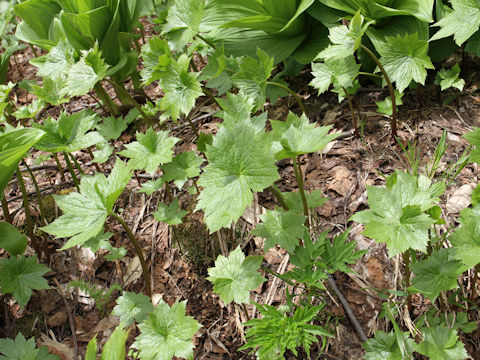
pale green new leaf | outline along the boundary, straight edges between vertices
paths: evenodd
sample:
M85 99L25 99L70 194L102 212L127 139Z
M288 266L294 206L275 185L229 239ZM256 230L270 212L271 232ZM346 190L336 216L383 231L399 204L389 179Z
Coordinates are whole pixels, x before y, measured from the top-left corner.
M42 264L38 264L36 256L25 257L25 256L0 259L0 289L3 294L11 294L22 308L27 304L31 296L33 290L38 290L49 289L48 283L42 276L50 270Z
M253 290L266 280L257 272L262 262L262 256L245 256L239 246L227 257L219 255L215 263L215 267L208 269L208 275L207 280L211 281L214 285L213 291L218 294L224 303L227 304L233 301L238 304L249 303L250 291Z
M14 112L12 114L17 120L22 119L27 119L35 117L35 116L45 105L44 101L39 99L35 99L29 104L24 105L20 107Z
M460 46L476 32L480 29L480 3L475 0L450 0L451 4L454 10L448 14L433 25L442 27L431 39L431 41L447 37L453 34L456 44Z
M480 205L478 204L473 208L467 208L461 211L460 223L461 227L456 228L454 232L448 237L453 246L452 250L453 254L453 257L461 261L469 269L480 263Z
M100 234L103 229L104 223L107 217L112 210L115 202L122 192L130 180L132 170L121 161L117 159L114 167L108 179L102 174L96 174L93 176L84 176L81 180L79 193L72 193L62 196L54 196L58 206L62 210L63 214L52 223L40 229L59 238L71 237L61 250L65 250L76 245L80 245Z
M164 24L163 29L173 46L173 49L179 51L184 48L187 44L192 42L194 37L199 31L200 24L204 14L204 0L177 0L169 7L165 25Z
M264 252L278 244L292 254L302 237L305 230L305 224L306 217L291 211L286 211L279 209L272 210L274 211L267 210L265 214L259 216L262 221L256 227L251 233L254 235L260 236L266 239L264 247Z
M144 67L140 72L143 83L147 85L165 76L168 71L167 68L173 60L167 41L156 36L150 38L146 44L142 46L141 55Z
M169 131L160 131L156 132L150 127L144 134L137 132L136 136L137 140L129 144L125 145L126 149L119 152L118 154L131 159L132 166L136 169L143 169L148 173L153 175L160 165L171 162L173 153L173 147L180 139L169 136Z
M62 39L53 47L51 49L48 54L35 58L30 61L31 64L38 68L37 76L45 77L49 78L58 85L59 84L63 85L66 80L69 70L75 63L75 50L66 39Z
M97 347L96 334L89 342L87 346L85 357L85 360L97 360Z
M189 151L187 152L183 152L173 158L172 162L169 163L162 166L163 176L165 181L174 181L175 185L180 189L182 188L185 183L188 179L196 177L200 174L200 167L205 160L201 157L197 156L194 151Z
M409 337L409 332L404 332L402 333L404 348L406 352L405 357L401 352L394 332L387 333L378 329L375 333L375 337L367 340L363 345L366 352L364 359L367 360L396 360L413 359L413 352L416 347L415 341Z
M61 78L55 81L48 77L43 77L43 87L35 84L31 84L32 93L45 102L55 106L69 101L70 99L69 97L65 97L60 93L65 85L64 81Z
M385 46L379 49L381 57L380 61L392 82L395 82L397 90L401 93L407 88L412 80L424 85L427 74L427 69L435 69L428 55L428 42L423 40L418 39L418 35L414 33L403 36L391 37L387 37Z
M141 332L132 345L132 347L138 350L140 359L145 360L170 360L175 356L186 359L193 360L193 345L191 339L201 326L193 317L185 316L186 302L174 303L171 308L165 302L160 301L148 318L138 325Z
M350 219L365 224L364 235L372 238L379 242L386 242L390 257L405 252L408 248L426 252L426 247L429 240L428 228L437 221L424 212L436 205L438 201L437 194L432 192L433 187L424 189L424 185L411 175L397 171L387 179L387 188L367 186L369 210L357 212Z
M377 108L377 112L388 116L392 116L393 112L392 105L392 100L390 96L388 96L382 101L380 101L376 102ZM396 90L394 90L396 106L402 105L403 103L402 98L404 94L405 93L400 93Z
M354 85L354 81L357 77L361 65L356 63L354 56L348 56L340 59L327 60L322 63L312 63L312 74L315 78L308 84L318 90L318 94L321 94L328 90L331 83L335 88L339 89L352 87Z
M100 360L125 360L126 345L126 341L128 336L129 330L125 330L122 325L116 327L114 331L110 336L106 342L103 348L102 353Z
M211 233L223 227L228 227L241 216L246 207L250 205L253 199L253 191L258 192L273 184L279 177L275 163L275 159L270 150L271 144L264 133L258 133L254 127L246 122L241 122L231 128L221 127L215 137L211 146L207 146L206 155L209 163L205 168L198 181L198 185L204 187L199 196L199 201L196 208L204 211L206 223Z
M121 322L127 327L135 321L138 323L142 322L143 320L147 318L148 314L154 310L154 308L149 297L148 297L143 294L124 291L122 295L117 300L117 304L114 308L112 314L120 317Z
M179 205L179 201L176 197L169 205L159 202L157 211L153 213L155 220L164 222L170 225L177 225L182 223L182 219L189 211L182 210Z
M433 302L442 291L452 290L458 286L457 282L458 276L466 270L467 270L460 261L448 259L452 249L440 249L442 250L435 251L426 259L419 261L412 265L412 269L415 276L412 280L412 286L417 290L423 294Z
M437 72L435 79L435 84L440 86L442 91L448 88L452 87L456 88L461 91L462 91L466 81L460 78L460 67L457 62L452 68L448 69L443 68Z
M460 341L455 329L450 329L444 326L438 326L434 328L423 328L421 329L423 336L423 341L418 344L416 351L423 355L424 355L431 359L446 360L463 360L469 357L463 343Z

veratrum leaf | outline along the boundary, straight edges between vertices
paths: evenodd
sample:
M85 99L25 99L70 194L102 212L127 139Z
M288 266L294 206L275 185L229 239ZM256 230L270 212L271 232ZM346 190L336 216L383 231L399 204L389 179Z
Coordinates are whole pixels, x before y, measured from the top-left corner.
M394 332L387 333L378 329L375 333L375 337L367 340L363 345L363 346L366 351L364 358L366 360L403 360L409 358L413 359L413 352L416 346L415 341L409 337L409 332L402 332L403 342L405 346L406 353L404 357L401 352Z
M424 355L431 359L446 360L461 360L469 357L463 343L461 342L456 334L456 330L448 328L444 326L438 326L434 328L423 328L421 329L423 336L423 341L418 344L416 351L423 355Z
M271 145L265 134L257 132L253 125L246 122L240 122L231 128L223 126L219 130L213 141L212 145L207 147L206 155L209 163L200 177L197 184L203 188L200 194L196 210L202 209L205 214L205 221L211 233L223 227L228 227L241 216L246 207L252 203L254 191L258 192L273 184L279 177L274 157L270 152Z
M352 87L357 76L361 65L356 63L354 56L348 56L340 59L327 60L323 63L312 63L312 74L315 78L308 84L318 90L318 94L321 94L328 90L330 84L333 84L334 88L339 89Z
M33 337L28 340L26 340L22 333L18 333L17 337L13 340L9 339L0 339L0 353L5 356L0 355L0 360L58 360L58 356L49 354L47 348L43 346L37 350L35 339Z
M224 303L227 304L233 301L238 304L249 303L250 290L253 290L266 280L257 272L262 262L262 256L245 256L239 246L233 251L231 252L228 258L221 255L220 254L215 262L215 267L208 269L209 277L206 278L214 284L213 291L218 294Z
M442 27L431 39L431 41L447 37L451 35L454 35L455 42L460 46L461 45L476 32L480 29L480 3L475 0L450 0L451 4L454 10L448 14L433 25Z
M152 312L154 308L149 297L148 297L143 294L124 291L122 295L117 300L117 304L114 308L112 314L119 316L121 321L125 325L123 326L128 326L133 323L134 319L138 323L142 322L143 320L147 318L148 313Z
M171 360L173 356L193 360L193 346L191 339L201 326L193 317L185 316L186 302L174 303L171 308L165 302L161 301L148 318L138 325L141 333L136 339L132 346L139 351L139 357L144 360Z
M160 165L167 163L172 161L173 147L180 139L174 137L170 137L168 131L161 131L155 132L152 128L148 128L145 134L137 132L136 137L138 140L124 146L128 149L119 152L118 154L131 159L131 165L136 169L145 169L146 172L153 175Z
M164 222L170 225L177 225L182 223L182 219L189 211L182 210L179 206L179 202L178 198L175 198L170 205L164 204L159 202L157 211L153 213L155 220Z
M304 224L306 217L291 211L286 211L279 209L272 210L274 211L267 210L265 214L259 216L262 221L251 233L262 237L266 239L264 247L264 252L278 244L292 254L299 242L299 240L303 235L305 228Z
M128 336L129 330L125 330L122 325L118 325L105 344L103 348L102 354L100 360L125 360L126 341Z
M441 86L442 91L448 88L453 87L457 88L458 90L462 91L465 84L465 81L459 77L460 73L460 67L457 62L452 68L447 70L443 68L437 72L435 79L435 84Z
M460 221L461 227L459 227L448 237L453 246L452 250L453 254L453 257L461 261L469 269L477 265L480 261L480 205L476 204L475 208L467 208L461 211L460 216L461 214Z
M407 88L412 80L424 85L427 74L426 69L435 69L427 54L428 50L428 42L423 40L418 40L418 34L414 33L403 36L391 37L387 37L385 46L378 49L381 56L380 61L392 82L395 82L397 90L401 93Z
M368 202L370 210L361 211L354 214L350 220L365 224L364 235L372 238L379 242L386 242L390 257L410 249L426 252L426 246L429 240L428 229L436 221L424 212L437 204L438 200L437 194L433 194L431 189L426 189L414 176L397 171L387 179L388 188L384 188L367 186Z
M38 264L36 256L25 257L24 255L20 257L13 257L0 260L0 288L3 294L12 294L15 299L22 308L27 304L31 296L33 290L41 290L50 288L43 276L50 269L43 265Z
M457 282L458 276L466 270L460 261L448 259L452 249L440 249L442 250L432 252L432 254L427 258L412 265L412 269L415 276L412 280L412 286L434 302L435 300L441 292L453 289L458 286Z
M104 223L107 217L112 210L115 202L122 192L130 180L132 170L121 161L117 159L114 167L108 179L102 174L96 174L93 176L86 176L82 177L80 185L80 193L72 193L62 196L54 196L58 206L62 210L63 214L52 223L40 229L59 238L67 237L71 237L68 241L61 249L64 250L82 244L98 235L103 229Z

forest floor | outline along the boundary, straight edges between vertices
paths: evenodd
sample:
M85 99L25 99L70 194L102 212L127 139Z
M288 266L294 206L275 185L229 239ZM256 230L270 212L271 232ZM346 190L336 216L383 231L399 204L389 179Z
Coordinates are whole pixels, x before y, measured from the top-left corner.
M307 69L299 78L289 80L292 86L303 98L310 120L321 125L333 124L333 131L350 133L321 152L302 157L301 164L307 190L320 189L328 199L326 204L316 209L314 225L317 232L329 231L332 236L351 227L350 239L356 241L358 248L368 252L352 267L355 273L335 275L338 284L368 336L386 327L386 320L379 317L383 301L376 291L397 290L402 280L402 263L398 257L389 258L385 246L361 236L362 228L348 219L354 212L366 208L366 185L383 185L385 177L396 169L404 170L408 168L406 157L399 145L390 140L389 120L375 112L375 101L382 100L387 94L384 90L367 84L356 97L361 119L361 140L353 136L350 111L346 101L339 104L334 93L318 97L308 84L310 76ZM247 320L242 309L232 303L226 307L212 291L212 284L206 280L207 270L219 254L226 255L238 245L248 254L262 254L263 240L249 234L263 210L274 208L275 201L269 192L260 193L234 228L210 234L202 221L202 214L194 211L194 197L187 192L178 190L181 206L190 211L182 225L171 226L155 221L152 214L166 194L158 192L150 196L138 192L141 183L148 180L140 176L132 180L117 204L142 245L151 271L154 302L162 298L168 303L188 299L187 313L203 325L195 339L195 359L254 359L245 351L236 351L246 340L241 323ZM118 283L124 290L142 292L143 284L138 257L127 257L111 262L85 248L73 248L67 251L58 251L64 241L47 238L52 254L46 276L52 288L35 292L24 310L11 301L0 315L0 336L12 335L20 331L28 338L32 336L63 359L83 358L87 342L96 335L100 344L106 340L118 323L118 319L110 313L120 292L114 291L100 308L89 295L69 287L69 282L76 279L84 279L106 290ZM398 133L401 143L415 143L421 170L430 161L443 131L447 131L448 150L440 165L439 172L459 158L468 144L461 136L480 124L480 96L476 95L477 83L470 78L462 95L455 91L440 92L437 86L429 85L407 92L399 109ZM360 359L363 354L361 343L333 292L326 292L324 313L331 315L331 330L336 336L327 340L322 353L319 346L312 347L313 359ZM451 225L457 221L460 209L468 205L469 194L479 180L480 173L476 165L468 164L442 195L442 209ZM62 181L53 159L34 167L51 222L59 214L51 194L70 191L71 181ZM252 301L273 305L285 304L285 284L266 274L268 280L252 293ZM207 98L199 98L194 116L199 132L215 133L221 120L212 116L217 109L215 104ZM15 225L23 228L25 218L19 189L13 181L5 192ZM183 140L176 145L176 152L196 149L194 132L189 125L171 123L169 127L171 134ZM10 77L13 82L25 79L37 80L34 68L27 64L32 52L28 49L17 56L18 68L13 65ZM280 273L287 272L289 265L287 252L274 247L265 254L264 265ZM293 97L286 97L273 104L267 104L270 119L285 119L289 111L299 112ZM278 163L282 180L277 184L282 191L296 191L296 183L292 165L288 160ZM119 224L112 220L107 224L117 247L122 245L131 250L128 238ZM96 105L90 97L75 98L65 106L69 113L86 108L96 109ZM463 340L472 358L480 359L479 343L480 329ZM143 125L138 123L131 126L114 145L117 151L132 140L135 131L141 131ZM87 152L79 151L74 154L87 174L96 170ZM26 91L17 86L14 90L15 100L20 106L32 101ZM33 185L25 172L28 191L32 193L32 210L39 224ZM414 316L423 312L425 299L417 297L413 299ZM155 99L162 95L160 89L150 85L146 90L148 96ZM101 172L110 173L114 158L101 166ZM33 152L26 162L32 165L41 152ZM247 306L251 318L259 315L254 306ZM47 114L58 115L58 108L49 108ZM444 100L453 95L453 101L444 106ZM133 329L127 344L131 343L136 333Z

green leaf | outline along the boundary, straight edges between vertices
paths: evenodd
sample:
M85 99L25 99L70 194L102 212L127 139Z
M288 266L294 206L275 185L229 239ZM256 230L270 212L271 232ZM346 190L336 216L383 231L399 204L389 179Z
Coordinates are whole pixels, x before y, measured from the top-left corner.
M443 68L437 72L435 79L435 84L441 86L441 92L448 88L452 87L456 88L461 91L462 91L465 84L465 81L459 77L460 73L460 67L457 62L451 69L447 69Z
M27 128L20 128L0 134L0 197L3 197L3 191L10 180L15 170L27 151L41 139L45 134L45 132L39 129Z
M179 201L176 197L169 205L165 204L159 202L157 211L153 213L154 218L158 221L164 222L170 225L177 225L182 223L182 219L189 211L182 210L179 206Z
M320 310L322 306L312 306L308 304L304 307L297 307L292 317L287 314L290 310L288 307L284 306L277 309L272 306L260 304L254 304L263 316L263 318L253 319L244 324L249 327L246 335L247 343L238 350L251 348L256 349L257 357L261 360L279 359L284 359L284 354L287 348L298 358L297 348L302 345L307 354L310 359L310 348L312 344L318 342L318 336L322 336L333 337L327 330L320 326L311 324L311 322Z
M106 342L103 348L102 354L100 360L125 360L126 341L128 336L129 330L123 329L122 325L116 327L114 331L110 336Z
M415 33L403 36L387 37L385 46L378 49L381 56L380 61L392 82L395 82L397 90L401 93L407 88L412 80L424 85L427 74L427 69L435 69L427 54L428 50L428 41L418 39L418 35Z
M274 153L277 160L288 158L295 158L299 155L315 152L321 150L330 142L334 140L339 134L327 134L332 126L324 126L316 127L316 124L310 122L304 113L299 117L290 112L285 122L270 120L272 127L274 136L280 144L277 148L281 150Z
M153 175L160 165L171 162L173 153L173 147L180 139L174 137L170 137L168 131L161 131L155 132L152 128L148 128L145 134L137 132L136 136L137 141L125 145L126 150L120 151L118 154L131 159L132 166L136 169L143 169L149 174Z
M469 357L463 343L461 342L456 334L456 330L441 326L433 328L422 328L421 330L423 334L423 341L418 344L416 351L432 359L445 360L458 360L465 359Z
M0 355L0 360L58 360L58 356L50 354L45 346L36 349L36 345L35 340L33 337L28 340L26 340L22 333L18 333L15 340L7 339L0 339L0 353L5 356Z
M432 254L426 259L419 261L412 265L412 269L415 276L412 280L412 286L417 290L429 298L433 303L442 291L452 290L458 286L457 282L458 276L466 270L460 261L449 259L450 249L440 249L442 250L432 252Z
M54 196L58 206L62 210L63 214L52 223L40 229L59 238L66 237L71 237L68 241L61 249L64 250L84 243L88 240L97 236L103 229L104 223L107 217L112 210L115 202L122 192L130 180L132 170L121 161L117 159L114 168L107 179L103 174L97 174L93 176L86 176L82 177L80 185L80 193L72 193L62 196Z
M57 121L50 117L44 120L43 125L35 124L33 126L45 131L45 136L34 146L39 150L47 152L60 152L65 151L69 153L85 148L89 147L96 144L105 142L104 138L98 133L94 131L90 131L94 125L97 116L93 111L87 110L68 115L63 111Z
M302 238L305 228L304 222L307 218L292 211L286 211L279 209L272 210L274 211L267 210L265 214L259 216L262 221L251 233L254 235L260 236L266 239L264 247L264 252L278 244L290 253L294 251L299 242L299 238Z
M416 344L414 340L410 338L408 332L404 332L402 333L405 355L403 355L399 348L400 344L398 343L394 332L387 333L378 329L375 333L375 337L367 340L363 345L366 352L364 359L367 360L403 360L408 358L413 359L413 352L416 348Z
M27 244L27 239L26 235L21 233L16 227L8 223L4 222L0 222L0 247L6 250L10 255L14 256L23 254L26 248Z
M31 296L33 290L41 290L50 288L43 275L50 270L44 265L38 264L36 256L27 257L23 256L19 257L12 257L8 259L2 259L0 262L0 287L3 294L12 294L15 299L22 308L27 304Z
M476 32L480 29L480 4L474 0L450 0L451 4L454 10L448 14L433 25L434 26L439 26L442 28L431 37L431 41L447 37L453 34L456 44L460 46Z
M193 178L200 175L200 167L205 160L201 157L197 156L194 151L189 151L187 152L183 152L173 158L172 162L169 163L162 166L163 176L165 181L174 181L175 185L181 190L183 186L188 179Z
M134 322L135 320L138 324L146 319L148 314L154 310L153 306L151 302L150 298L140 293L136 293L124 291L122 295L117 300L117 304L114 308L112 313L117 316L119 316L121 321L125 326L128 326Z
M144 67L140 72L142 80L145 85L164 77L168 71L168 67L172 61L174 61L167 41L156 36L150 38L146 44L142 46L141 55Z
M271 71L273 70L273 59L265 52L258 48L257 53L258 61L255 59L249 56L239 59L239 71L233 75L232 78L234 85L244 92L249 98L253 99L255 105L255 109L259 109L262 108L266 100L266 90L267 82L271 75Z
M201 84L198 80L199 73L189 71L190 59L187 55L182 54L176 62L174 61L167 66L167 71L161 80L164 93L164 97L160 100L160 107L165 113L161 115L161 119L167 119L170 117L176 122L181 114L188 115L194 106L197 98L203 95Z
M107 142L101 142L103 143L98 143L96 146L98 150L94 151L93 152L94 158L91 162L103 164L108 161L110 157L113 153L114 152L114 148Z
M238 304L245 303L249 303L250 291L255 289L266 280L257 271L262 262L262 256L245 256L239 246L233 251L231 252L228 258L221 255L220 254L215 262L215 267L208 269L209 277L206 278L214 284L213 291L218 294L224 303L227 304L233 301Z
M253 191L258 192L273 184L279 177L275 164L275 160L270 150L271 144L264 133L258 133L254 127L246 122L236 124L233 128L221 127L215 137L211 146L207 146L206 156L209 163L204 170L198 181L199 186L203 187L198 199L197 210L202 209L205 214L205 221L211 233L223 227L229 227L232 221L237 221L247 206L251 204L253 197Z
M212 145L213 141L213 135L211 134L206 134L202 132L200 132L198 138L197 143L196 143L198 151L205 153L207 149L207 145Z
M147 195L151 195L155 192L161 190L165 182L164 178L159 178L154 180L150 180L142 184L141 189L138 191L141 193L146 193Z
M97 360L97 347L96 334L89 342L87 346L85 357L85 360Z
M392 100L390 96L388 96L382 101L380 101L376 102L377 108L377 112L388 116L392 116L393 112L392 105ZM404 94L405 93L400 93L396 90L394 90L396 106L402 105L403 103L402 98Z
M0 84L0 112L4 113L3 112L3 111L8 105L10 100L9 95L11 91L15 86L15 84L11 82L7 83L9 84Z
M470 132L462 136L466 139L475 147L471 150L470 158L469 158L471 162L474 162L480 164L480 128L475 128Z
M308 84L318 90L318 94L321 94L328 90L330 84L333 84L334 88L339 89L352 87L357 76L361 65L356 63L354 56L348 56L340 59L327 60L323 63L312 63L312 74L315 78Z
M62 104L69 101L70 99L60 94L64 86L64 82L60 79L56 81L48 77L43 77L43 87L35 84L30 85L33 94L43 101L55 106Z
M473 208L466 208L460 212L461 217L459 219L461 226L455 229L455 231L448 237L453 246L452 250L454 258L462 262L469 269L480 263L480 224L479 220L480 212L480 207L478 204Z
M77 62L69 68L65 87L62 92L62 94L67 94L70 96L80 96L89 92L97 83L106 77L109 65L107 65L102 57L101 52L96 47L87 51L82 51L82 56L78 62Z
M349 229L338 236L334 237L331 243L327 240L324 248L324 252L322 255L322 261L325 265L328 272L333 273L338 270L347 273L355 272L346 264L353 264L364 255L366 251L355 251L356 242L348 242Z
M102 118L102 122L95 125L96 128L99 134L107 141L113 140L117 140L128 127L128 123L121 117L110 116Z
M478 207L476 206L480 204L480 184L477 184L477 185L473 191L471 197L471 202L474 207Z
M19 107L16 111L11 114L16 117L17 120L22 119L27 119L35 117L35 116L45 105L44 101L39 99L35 99L29 104Z
M204 0L179 0L169 7L165 25L164 24L163 28L172 45L174 50L180 51L189 43L193 42L193 37L199 32L199 28L204 14Z
M374 239L378 242L386 242L390 258L409 249L413 249L426 252L426 247L429 240L428 229L437 221L424 212L436 205L438 201L437 194L432 193L433 188L425 188L414 176L397 171L387 179L387 188L367 186L368 202L370 210L361 211L354 214L350 220L365 224L365 230L363 234Z
M186 301L178 303L174 303L171 308L165 302L161 301L147 319L137 326L142 331L131 346L139 350L139 358L147 360L171 360L172 356L193 360L193 346L191 339L201 326L193 317L185 316Z

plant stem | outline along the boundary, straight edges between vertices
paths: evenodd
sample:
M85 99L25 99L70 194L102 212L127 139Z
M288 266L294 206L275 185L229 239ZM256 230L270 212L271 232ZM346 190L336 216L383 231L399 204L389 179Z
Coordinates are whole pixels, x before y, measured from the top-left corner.
M39 205L40 214L42 221L43 225L47 225L45 213L45 209L42 198L38 183L35 176L33 172L28 165L24 160L22 160L22 164L24 165L28 172L32 180L34 186L38 201Z
M285 200L283 196L279 190L275 185L273 185L267 188L270 190L277 200L282 208L287 211L289 208L285 201Z
M197 37L200 39L208 45L213 49L217 49L216 48L215 44L211 41L207 39L201 35L197 33L196 36Z
M360 138L358 130L357 121L355 113L351 96L348 93L345 87L342 87L343 90L346 96L350 108L352 119L353 124L355 133L355 137L358 139Z
M116 117L121 116L119 108L105 90L102 86L100 82L99 82L94 86L94 90L97 95L106 107L108 108L112 115Z
M66 182L66 181L63 169L60 163L57 153L54 153L53 156L56 162L60 175L62 182Z
M410 314L412 310L411 294L408 289L410 286L410 255L408 251L405 251L402 255L405 266L405 289L407 293L407 307Z
M393 86L383 66L375 54L369 49L363 45L359 45L372 59L376 64L380 70L387 84L391 99L392 103L392 111L391 124L392 138L395 138L397 135L396 122L397 114L396 101Z
M131 241L133 245L137 255L139 258L142 269L146 290L147 295L151 298L152 292L149 271L141 248L136 239L133 233L130 228L121 216L110 210L109 214L117 220L122 226L126 232Z
M69 172L71 175L74 183L78 190L79 190L79 181L77 176L69 159L69 158L68 154L64 151L63 153Z
M297 163L297 158L293 157L295 158L292 158L295 175L299 188L300 196L301 196L304 213L306 217L305 226L309 227L310 226L309 217L309 213L307 201L304 189L303 175L302 174L301 168Z
M368 76L372 77L381 78L383 77L381 75L365 72L361 72L361 71L357 74L362 75Z
M94 155L91 149L91 147L89 147L88 146L87 151L89 154L91 158L92 162L93 163L95 168L97 172L102 172L102 170L100 168L98 163L92 161L94 160Z
M472 303L473 303L475 299L476 287L476 283L478 279L478 274L480 271L480 264L478 264L474 267L473 272L474 272L472 275L472 282L471 284L472 290L470 299Z
M24 182L19 168L17 166L16 174L19 186L22 193L23 202L25 213L25 221L28 235L30 238L33 247L38 255L39 259L41 258L41 251L39 246L36 240L36 237L34 232L30 209L29 207L28 196Z
M306 115L307 113L303 103L301 99L298 95L297 93L296 93L287 86L284 85L279 83L267 81L267 85L271 85L279 87L285 90L291 94L294 97L298 104L302 112Z
M72 153L68 153L68 154L73 161L73 162L75 165L75 166L79 172L79 174L84 175L85 175L85 174L78 162L76 158Z
M153 126L153 124L150 118L146 114L138 103L130 94L125 88L124 86L120 85L117 81L112 78L106 80L113 85L118 91L126 97L139 112L144 120L146 121L148 125Z
M245 303L242 303L243 310L246 316L247 320L248 321L252 320L251 319L247 309Z
M5 221L11 224L12 224L13 220L9 211L8 204L4 193L2 193L1 195L0 193L1 199L1 203Z

